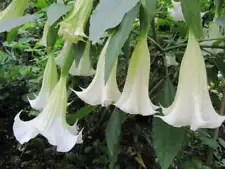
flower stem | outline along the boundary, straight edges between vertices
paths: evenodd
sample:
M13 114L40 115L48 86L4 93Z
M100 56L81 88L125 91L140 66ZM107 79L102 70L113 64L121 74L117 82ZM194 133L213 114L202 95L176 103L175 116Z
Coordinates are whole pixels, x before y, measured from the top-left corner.
M73 44L69 44L69 49L68 47L69 52L64 56L64 59L63 64L61 70L61 76L67 76L69 72L71 66L75 58L74 52L73 49Z
M208 152L207 153L207 160L206 162L207 166L211 167L209 166L211 166L213 162L213 158L214 150L213 148L209 148ZM225 115L225 88L223 94L223 95L221 103L220 110L219 114L221 115ZM218 137L219 132L219 128L215 128L217 129L214 129L211 138L212 136L212 139L216 141Z

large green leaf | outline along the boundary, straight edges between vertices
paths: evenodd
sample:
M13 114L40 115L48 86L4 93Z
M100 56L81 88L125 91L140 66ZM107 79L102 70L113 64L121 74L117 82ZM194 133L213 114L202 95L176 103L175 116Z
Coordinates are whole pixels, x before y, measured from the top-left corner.
M124 44L129 36L130 32L131 32L133 23L136 17L139 10L140 4L138 3L132 10L127 13L116 31L112 37L110 41L106 52L105 71L105 81L107 82L108 79L114 64Z
M181 4L184 17L186 22L189 27L193 32L196 38L200 38L203 37L203 33L201 23L200 6L200 0L181 0Z
M70 124L74 124L78 119L78 121L82 119L88 115L90 113L94 111L97 107L98 106L93 106L89 105L87 106L86 106L82 108L77 112L74 114L67 114L66 118L68 123Z
M98 42L100 38L104 35L104 32L108 29L113 28L119 25L119 24L122 20L125 14L129 11L136 5L139 0L128 0L130 1L124 0L101 0L99 4L93 12L91 16L90 23L90 40L94 43Z
M51 25L55 23L59 18L67 13L73 6L73 4L66 5L62 4L57 3L59 4L53 3L55 4L50 5L47 11L48 23Z
M39 15L33 14L35 15L28 15L20 17L13 19L3 20L5 21L0 22L0 33L7 31L8 31L14 28L22 25L29 22L33 22L39 18L41 16Z
M106 139L107 145L109 152L110 159L111 161L110 168L114 168L113 167L117 159L117 157L119 149L119 144L121 132L122 124L124 120L125 116L125 113L116 108L115 108L108 122L106 129Z
M153 139L153 145L157 157L162 169L168 169L171 164L181 149L185 138L185 134L186 132L185 128L175 128L167 124L160 119L158 118L153 118L153 131L152 135ZM163 106L167 107L173 102L175 94L175 89L169 78L167 78L164 83L164 91L162 92L162 96L160 102Z

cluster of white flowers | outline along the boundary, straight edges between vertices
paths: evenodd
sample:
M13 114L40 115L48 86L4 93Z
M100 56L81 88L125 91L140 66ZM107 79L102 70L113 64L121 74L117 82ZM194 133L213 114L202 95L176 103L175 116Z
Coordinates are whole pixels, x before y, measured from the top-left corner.
M60 24L59 34L65 41L64 45L59 55L55 58L53 54L49 55L46 67L44 72L42 86L38 96L33 100L29 100L31 107L40 111L40 114L32 120L25 122L20 119L21 111L16 115L13 127L14 134L17 140L22 144L26 142L40 134L47 138L49 143L56 146L58 151L62 152L66 152L70 150L78 143L82 143L82 130L79 130L76 122L73 126L68 125L66 121L67 105L67 81L68 73L75 76L94 76L93 80L87 88L80 91L73 91L78 97L88 104L105 106L114 105L123 111L130 114L139 114L145 116L153 115L160 118L167 123L175 127L190 126L191 130L196 130L200 128L215 128L220 126L225 119L225 117L218 115L214 109L209 95L206 70L204 59L198 41L190 30L187 47L181 63L178 86L174 102L167 108L161 107L163 115L158 115L160 107L153 104L149 97L150 59L150 55L147 42L147 36L139 36L130 60L125 84L122 93L118 87L116 77L117 73L118 55L107 82L105 80L105 67L106 53L112 34L108 39L101 52L98 61L96 71L92 68L90 57L90 51L91 45L84 31L93 6L93 0L77 0L73 9L64 20ZM70 54L73 43L76 43L80 41L85 41L86 45L82 56L78 64L73 59L70 65L67 74L62 74L58 82L56 64L62 68L67 64L66 59ZM180 21L184 20L180 5L180 3L172 1L174 8L169 10L174 19ZM46 23L42 41L45 46L48 32L48 23ZM15 4L19 0L14 0L5 11L10 11L15 8ZM0 19L7 16L7 12L4 11L0 13ZM21 16L25 8L23 4L20 11ZM213 33L216 28L213 24Z

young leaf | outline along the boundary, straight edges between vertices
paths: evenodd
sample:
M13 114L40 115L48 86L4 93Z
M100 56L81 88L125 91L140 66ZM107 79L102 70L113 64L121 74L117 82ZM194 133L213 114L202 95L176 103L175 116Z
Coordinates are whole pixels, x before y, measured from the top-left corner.
M168 168L171 164L173 160L181 149L184 141L186 131L185 128L175 128L167 124L160 119L158 118L153 118L153 131L152 135L153 139L153 146L155 150L156 155L158 159L162 169L168 169ZM167 78L164 84L164 88L163 97L160 97L164 99L160 102L163 106L167 107L173 102L175 94L175 90L173 85L168 77Z
M130 1L124 0L101 0L99 4L93 12L91 16L90 23L90 40L94 43L98 42L101 37L103 36L104 32L108 29L113 28L119 25L119 24L122 20L125 14L129 11L136 5L139 0L128 0Z
M67 13L73 6L73 4L66 5L62 4L57 4L53 3L55 4L50 5L47 11L48 23L51 25L53 25L59 18Z
M105 82L107 82L115 61L116 61L116 58L119 54L125 42L129 36L130 32L131 32L133 23L136 17L139 10L140 4L138 3L134 8L125 15L122 22L112 37L110 41L106 52L105 71Z
M7 33L7 41L9 45L15 38L17 34L18 30L20 27L16 27L12 29Z
M182 11L185 19L185 21L194 34L196 38L200 38L204 35L203 34L201 23L200 5L200 0L181 0Z

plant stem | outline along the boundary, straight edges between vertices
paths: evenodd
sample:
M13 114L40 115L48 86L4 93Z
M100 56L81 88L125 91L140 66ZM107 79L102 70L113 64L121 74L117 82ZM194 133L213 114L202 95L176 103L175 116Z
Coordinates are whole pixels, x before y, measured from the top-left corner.
M211 166L213 162L213 158L214 150L213 148L209 148L208 152L207 153L207 160L206 162L207 166L211 167L209 166ZM224 88L223 96L221 102L221 104L219 114L221 115L225 115L225 90ZM212 139L216 141L218 137L219 131L219 127L215 129L214 128L212 135Z
M155 25L155 18L153 18L151 24L152 31L152 35L155 42L156 41L158 44L158 39Z
M188 45L186 44L181 44L179 45L167 48L164 50L166 52L177 49L186 47ZM218 46L204 45L200 45L201 48L212 48L221 49L225 49L225 47L223 46Z
M159 45L161 44L159 44L152 38L148 36L147 39L152 42L152 44L156 46L157 49L158 47L159 51L160 51L164 54L169 51L181 48L185 48L187 45L188 44L184 43L171 47L169 47L165 49L162 49L164 48ZM204 49L205 48L210 48L221 49L225 49L225 47L224 46L220 46L204 45L200 45L200 47ZM210 39L200 40L199 42L207 41L216 40L222 40L225 38L218 38L220 39L216 38L218 39ZM141 34L140 33L134 30L132 30L133 33L137 35Z

